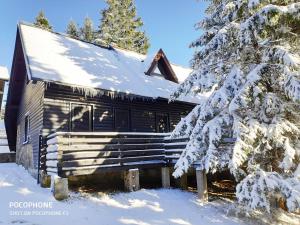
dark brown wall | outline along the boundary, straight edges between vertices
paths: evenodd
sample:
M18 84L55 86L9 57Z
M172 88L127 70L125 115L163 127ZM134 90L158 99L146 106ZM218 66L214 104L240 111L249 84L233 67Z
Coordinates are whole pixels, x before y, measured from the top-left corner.
M39 145L39 135L42 129L43 125L43 110L44 88L44 82L38 81L30 81L24 84L21 101L19 107L17 122L17 130L16 153L16 161L24 166L30 170L34 176L37 168ZM29 115L30 120L29 139L28 143L24 143L24 139L25 131L24 133L25 125L25 115Z
M17 120L19 107L25 82L26 82L27 73L25 63L25 59L21 43L19 32L17 32L16 39L15 47L12 66L11 75L9 83L9 87L7 95L7 99L5 113L5 124L8 141L9 146L11 151L16 151L17 124Z
M115 110L129 110L130 120L129 118L130 125L128 130L123 130L121 131L152 132L156 132L155 120L158 113L167 113L169 117L170 128L173 129L175 125L179 122L181 115L191 111L194 106L186 103L174 103L168 104L167 100L141 99L137 98L130 100L127 98L116 97L118 98L112 98L108 96L96 97L89 97L85 98L83 94L69 87L55 84L49 84L46 89L44 103L44 123L43 136L55 131L70 131L70 119L71 104L76 103L91 104L93 108L93 114L94 118L93 129L95 131L117 131L115 124L116 117L115 116Z

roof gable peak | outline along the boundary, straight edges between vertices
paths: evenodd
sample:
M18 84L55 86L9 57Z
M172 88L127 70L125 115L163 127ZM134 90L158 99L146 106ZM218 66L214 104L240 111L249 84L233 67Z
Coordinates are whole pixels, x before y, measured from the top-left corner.
M151 64L149 68L145 73L145 74L150 76L157 75L157 69L158 69L163 77L168 80L177 83L179 83L176 75L172 68L172 67L166 55L162 49L159 49L159 50L153 59Z

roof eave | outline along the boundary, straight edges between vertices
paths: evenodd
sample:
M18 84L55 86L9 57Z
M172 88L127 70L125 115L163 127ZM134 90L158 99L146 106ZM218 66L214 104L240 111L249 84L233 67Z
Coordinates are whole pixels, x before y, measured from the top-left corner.
M18 26L18 32L20 37L21 43L22 48L25 62L26 69L28 80L32 80L32 75L29 64L29 60L27 56L26 50L23 38L20 26L21 23L18 23L17 28Z

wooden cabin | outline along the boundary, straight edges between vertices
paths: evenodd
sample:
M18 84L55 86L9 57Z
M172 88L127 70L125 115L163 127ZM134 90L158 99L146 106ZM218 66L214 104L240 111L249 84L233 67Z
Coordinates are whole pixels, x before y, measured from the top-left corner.
M169 96L188 75L191 71L186 68L171 64L162 50L152 57L121 49L105 46L100 46L74 39L62 34L46 31L28 24L22 23L18 25L6 107L5 122L9 146L11 151L16 151L16 161L26 167L35 178L40 167L49 174L56 174L63 176L90 174L109 169L122 170L132 168L162 166L167 162L166 149L170 149L169 154L172 161L172 152L184 147L184 143L179 142L175 148L167 138L168 134L183 117L200 101L201 97L186 96L174 102L168 103Z

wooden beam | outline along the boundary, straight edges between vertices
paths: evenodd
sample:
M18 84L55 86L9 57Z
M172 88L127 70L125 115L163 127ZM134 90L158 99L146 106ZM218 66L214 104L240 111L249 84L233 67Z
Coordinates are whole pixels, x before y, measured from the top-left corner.
M133 168L135 169L130 169L124 173L124 179L125 189L128 191L136 191L140 189L139 174L139 169L137 168Z
M168 167L162 167L161 169L162 185L163 188L170 188L170 168Z

